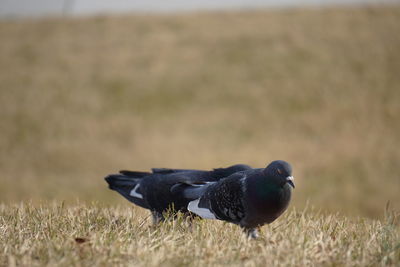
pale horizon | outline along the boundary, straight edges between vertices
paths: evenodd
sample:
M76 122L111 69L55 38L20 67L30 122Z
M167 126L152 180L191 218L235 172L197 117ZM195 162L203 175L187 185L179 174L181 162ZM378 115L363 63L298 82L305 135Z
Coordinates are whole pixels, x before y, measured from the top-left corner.
M171 0L167 1L163 0L133 1L123 0L107 1L85 0L35 0L35 5L33 5L31 0L0 0L0 17L20 17L33 16L58 15L66 14L71 15L83 15L111 13L144 12L166 13L177 12L212 10L252 9L259 8L315 6L338 5L380 4L400 3L400 0L283 0L279 1L275 0L221 0L217 2L210 0Z

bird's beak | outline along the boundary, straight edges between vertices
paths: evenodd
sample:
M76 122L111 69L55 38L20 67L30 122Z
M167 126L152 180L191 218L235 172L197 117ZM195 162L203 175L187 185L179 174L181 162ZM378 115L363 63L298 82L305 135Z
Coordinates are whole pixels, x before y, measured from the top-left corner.
M294 188L295 188L294 181L294 177L292 176L288 176L287 178L286 176L286 181L288 184Z

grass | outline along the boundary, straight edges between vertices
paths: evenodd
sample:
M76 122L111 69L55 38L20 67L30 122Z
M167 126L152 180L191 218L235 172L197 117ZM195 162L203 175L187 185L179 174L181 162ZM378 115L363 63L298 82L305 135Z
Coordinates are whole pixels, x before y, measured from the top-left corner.
M389 200L395 212L400 208L400 153L398 148L400 143L400 6L265 10L256 11L201 13L174 15L135 15L0 21L0 186L1 220L0 265L188 265L266 265L360 265L399 265L399 225L383 213L384 207ZM243 240L237 227L219 222L196 222L191 231L178 221L166 223L157 229L148 228L147 215L107 189L103 176L121 169L146 170L152 167L167 167L208 169L242 163L262 168L274 159L284 159L293 165L296 187L289 212L264 231L263 238L255 243ZM89 241L78 244L73 238L82 238ZM307 211L306 202L316 209Z
M60 203L53 203L37 206L29 204L5 205L0 206L0 252L0 265L37 266L108 266L112 265L147 266L226 266L349 266L396 266L400 261L400 236L398 216L393 211L389 211L386 218L381 221L361 218L351 219L335 214L325 215L315 210L291 211L270 226L264 226L260 240L247 240L239 228L235 225L219 222L196 220L190 228L181 218L163 223L160 227L154 228L148 226L148 215L138 208L126 208L126 206L108 207L96 204L71 206L67 207Z

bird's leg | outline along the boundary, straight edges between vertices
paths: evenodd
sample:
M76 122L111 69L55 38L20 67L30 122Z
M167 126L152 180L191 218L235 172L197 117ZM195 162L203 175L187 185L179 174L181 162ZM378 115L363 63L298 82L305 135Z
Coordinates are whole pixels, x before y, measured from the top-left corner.
M165 220L164 216L160 213L156 211L151 211L153 222L153 226L154 226Z
M246 234L247 238L252 239L257 239L259 236L257 228L243 228L244 233Z
M189 212L185 212L184 214L183 212L183 216L185 221L188 225L189 232L190 231L194 230L193 229L193 222L195 215Z

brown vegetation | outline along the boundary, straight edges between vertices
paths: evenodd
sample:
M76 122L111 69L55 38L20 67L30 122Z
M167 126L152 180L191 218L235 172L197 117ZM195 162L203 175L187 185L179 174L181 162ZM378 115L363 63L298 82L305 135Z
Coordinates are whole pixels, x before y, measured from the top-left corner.
M0 199L5 202L32 199L94 200L107 202L119 198L106 189L102 176L122 168L145 170L152 167L212 168L240 162L262 167L274 159L285 159L293 164L297 185L294 206L302 207L307 200L321 208L374 216L381 215L383 206L389 199L398 206L400 202L400 153L398 148L400 136L400 9L396 7L365 8L198 14L166 16L134 16L39 20L35 21L1 21L0 26L0 112L1 116L0 147Z
M167 222L156 228L151 228L145 223L147 215L142 210L119 205L109 208L96 205L81 205L69 207L56 203L35 207L28 205L0 205L0 265L43 266L183 266L397 266L400 261L400 249L398 225L394 212L388 212L386 218L381 221L365 219L351 219L335 214L327 216L313 210L298 212L294 210L287 213L273 225L264 227L262 237L257 240L248 240L237 226L221 222L196 220L190 228L181 218Z
M389 200L395 210L400 208L400 7L390 7L269 11L175 15L121 16L0 22L0 200L1 204L0 264L75 264L82 255L84 264L139 263L143 265L185 264L197 258L200 264L241 264L261 253L252 263L312 264L366 265L399 263L398 225L387 232L382 209ZM236 242L239 232L234 226L213 222L199 222L190 233L174 223L168 223L157 230L139 227L146 216L129 215L142 212L108 189L103 179L106 174L122 169L146 170L152 167L200 168L207 169L241 163L262 167L276 159L283 159L293 164L296 183L291 209L285 217L266 229L262 241L241 246ZM61 209L44 204L53 199L68 203L98 201L100 206L81 205ZM339 212L349 218L301 212L307 202L324 214ZM26 200L42 204L41 208L10 204ZM115 210L105 207L117 204L123 206ZM357 215L381 220L356 219ZM192 250L183 252L183 244ZM41 235L48 228L50 235Z

